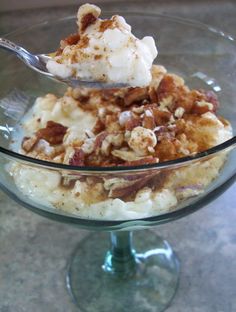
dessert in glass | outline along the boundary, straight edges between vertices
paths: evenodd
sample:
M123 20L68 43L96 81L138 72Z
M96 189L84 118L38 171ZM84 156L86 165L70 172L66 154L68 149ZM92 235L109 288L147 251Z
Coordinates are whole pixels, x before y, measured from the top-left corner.
M78 306L84 311L122 311L129 306L129 311L163 311L172 299L178 283L179 261L168 243L150 232L136 231L134 248L130 231L146 228L182 217L200 208L223 192L235 180L235 148L236 140L233 136L236 113L234 85L235 47L233 38L200 24L157 15L122 14L138 38L151 33L158 45L158 64L151 65L157 53L153 40L149 37L139 40L131 34L131 30L122 17L113 17L106 20L99 19L100 10L96 7L84 5L80 8L78 21L80 33L67 37L73 30L75 19L69 18L34 26L26 31L19 31L8 36L30 48L42 53L33 38L41 36L43 48L53 51L63 34L65 38L58 49L47 68L58 75L73 75L92 80L94 72L99 73L95 80L129 83L131 87L109 90L93 90L65 87L61 84L46 79L34 73L12 58L0 64L4 79L0 90L1 94L0 179L1 188L24 206L44 216L91 230L111 232L111 246L103 262L102 257L108 248L102 234L92 235L80 243L70 263L67 284ZM102 55L97 41L95 50L83 45L90 42L91 36L97 40L108 36L108 43L112 45L113 31L118 32L114 24L121 27L119 46L113 46ZM87 63L78 65L77 53L82 54L81 49L88 49L93 62L83 54ZM103 62L99 72L95 65L89 72L85 70L89 65ZM136 49L138 44L141 48L135 58L128 48ZM95 37L98 25L107 26ZM82 20L89 21L84 28ZM147 60L142 51L150 55ZM13 80L11 75L13 67L15 74ZM109 67L105 65L108 60L115 61L109 63ZM131 39L131 46L124 47ZM144 68L141 75L136 74Z

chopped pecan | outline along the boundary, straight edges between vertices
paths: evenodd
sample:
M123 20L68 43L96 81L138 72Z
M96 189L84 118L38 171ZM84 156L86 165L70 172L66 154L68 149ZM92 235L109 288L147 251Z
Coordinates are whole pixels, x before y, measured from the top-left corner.
M124 98L124 102L125 106L128 106L136 102L138 102L142 101L146 99L149 99L148 88L140 88L136 87L138 88L130 88L126 94L125 94Z
M102 89L101 92L101 98L104 100L108 100L114 97L116 90L117 89Z
M81 104L85 104L89 101L90 97L88 96L82 95L78 97L78 99Z
M142 125L144 127L150 129L154 129L156 125L155 122L155 120L153 114L151 110L146 110L143 118Z
M124 161L130 161L139 160L143 157L141 157L137 155L132 151L128 150L129 151L123 150L114 150L110 153L114 156Z
M22 146L21 144L23 150L27 152L30 152L35 146L39 140L40 139L36 136L31 136L33 137L24 137L22 142Z
M164 76L159 85L157 91L158 101L161 105L164 101L171 102L167 104L168 109L172 111L176 110L179 107L183 107L187 113L191 110L194 100L198 95L190 92L189 90L184 84L183 80L179 77L175 75L170 75L170 74Z
M146 185L146 183L149 178L149 177L145 178L144 178L132 181L127 185L127 181L124 185L124 186L113 187L113 189L111 189L109 193L109 197L114 198L123 198L129 196L130 196L135 193Z
M203 91L203 92L206 97L206 101L212 104L213 104L213 112L216 112L219 107L219 103L218 98L215 92L214 92L210 90L211 91Z
M125 125L125 129L129 131L133 130L135 127L140 126L141 126L142 122L140 118L132 117L126 121Z
M200 115L210 111L212 111L212 109L209 109L208 103L206 103L206 105L199 105L199 103L202 104L201 103L205 104L203 102L198 102L194 104L192 108L191 113L198 114ZM213 109L213 106L210 102L210 106L211 104Z
M69 161L69 164L75 166L84 166L85 164L85 154L82 149L76 149L73 156L72 157Z
M102 100L107 102L111 104L115 104L117 106L124 106L124 99L125 89L105 89L100 91L100 95Z
M53 121L48 121L46 125L46 128L43 128L37 131L36 133L36 137L39 139L43 139L53 145L61 144L63 141L64 136L67 130L67 127Z
M177 93L177 86L175 85L173 77L169 75L165 75L163 79L161 81L157 89L157 92L158 102L161 102L165 97L166 99L169 95L173 95L175 93Z
M157 134L158 141L162 141L163 139L168 141L172 142L175 137L175 132L173 131L162 131L164 132L159 132L161 133Z
M212 91L206 91L202 90L196 91L198 90L194 90L190 92L193 95L195 95L193 99L192 110L191 108L191 113L198 114L203 114L209 111L212 112L216 112L219 106L219 101L218 103L217 95Z
M144 187L149 186L157 186L161 184L163 180L163 175L160 174L155 172L156 173L153 173L135 180L131 180L129 184L128 185L126 181L123 186L117 185L117 187L114 185L112 189L111 189L109 193L109 197L116 198L121 198L130 197L135 194L141 189Z
M97 119L97 120L92 130L92 131L95 135L105 130L105 124L100 120L102 119Z
M161 141L160 139L158 143L156 146L155 151L156 149L156 154L159 158L161 162L177 158L177 153L175 144L168 138L166 136L167 133L163 133L163 137Z
M149 157L145 157L141 159L132 161L128 161L122 164L122 166L135 166L149 164L158 163L159 161L159 159L151 156L147 156Z
M153 112L154 118L156 125L165 125L170 119L172 114L168 111L162 111L156 108L153 108Z
M101 132L101 133L97 135L96 140L95 138L94 149L95 151L99 148L101 147L102 143L107 136L109 134L105 131Z
M156 103L158 102L158 98L156 89L152 87L150 87L149 92L149 98L150 96L151 103Z

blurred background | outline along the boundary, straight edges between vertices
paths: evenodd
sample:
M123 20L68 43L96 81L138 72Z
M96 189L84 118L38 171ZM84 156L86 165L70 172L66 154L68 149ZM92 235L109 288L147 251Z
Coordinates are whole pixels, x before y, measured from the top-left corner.
M4 11L8 10L25 9L33 8L48 7L57 6L74 5L78 5L84 3L85 3L85 1L77 0L19 0L1 0L1 5L0 10ZM92 1L88 1L92 3L111 2L115 2L112 0L107 0L103 1L96 0Z
M236 0L150 0L134 0L136 1L128 0L125 1L121 0L92 0L87 2L89 2L100 5L103 10L115 10L147 12L166 14L197 20L202 22L219 28L236 36L235 18L236 14ZM0 0L0 33L2 34L16 29L20 27L29 25L49 19L71 15L74 15L79 5L87 1L75 0Z

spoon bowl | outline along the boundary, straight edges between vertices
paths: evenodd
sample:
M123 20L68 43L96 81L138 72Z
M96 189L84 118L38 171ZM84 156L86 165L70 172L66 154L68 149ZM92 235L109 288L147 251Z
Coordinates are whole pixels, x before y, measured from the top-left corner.
M34 70L42 74L43 74L52 79L65 83L73 88L78 87L90 88L95 89L111 89L129 87L129 84L119 83L111 83L95 81L87 81L74 78L62 78L53 74L49 72L46 66L47 63L51 58L49 54L38 54L36 55L31 53L24 48L5 38L0 38L0 48L2 48L13 53L29 67Z

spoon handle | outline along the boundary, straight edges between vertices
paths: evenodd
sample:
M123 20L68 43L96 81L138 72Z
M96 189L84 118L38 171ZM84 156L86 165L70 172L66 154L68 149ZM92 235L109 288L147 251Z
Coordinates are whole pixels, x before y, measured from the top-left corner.
M14 43L7 39L0 37L0 48L2 48L9 51L14 53L15 54L24 62L28 65L30 65L32 62L32 60L35 56L30 53L22 47Z
M28 53L25 49L19 46L7 39L3 38L0 37L0 47L13 52L17 54L21 54L22 52L25 53L25 52Z

